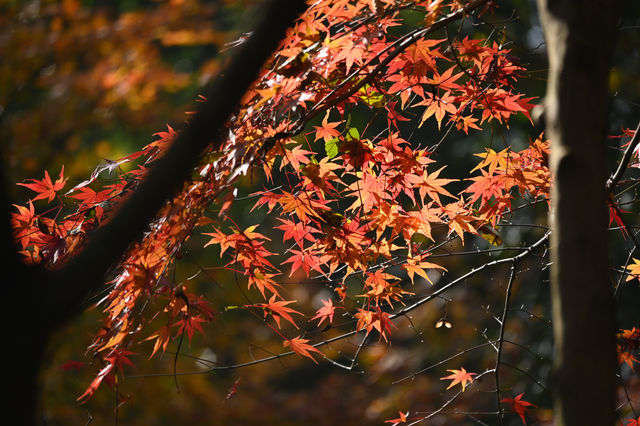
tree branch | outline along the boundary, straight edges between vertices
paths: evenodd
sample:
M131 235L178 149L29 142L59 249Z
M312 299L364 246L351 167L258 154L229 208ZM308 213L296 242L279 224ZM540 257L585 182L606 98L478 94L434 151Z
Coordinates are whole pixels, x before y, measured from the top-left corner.
M606 190L609 195L612 193L627 167L631 159L633 153L640 142L640 121L636 128L634 135L628 145L619 164L616 170L608 180L606 186Z
M249 86L256 79L260 69L284 36L286 31L304 9L304 0L272 0L262 15L262 20L255 29L252 36L243 44L228 66L223 70L206 93L207 102L203 103L161 158L157 160L133 195L122 203L111 220L90 235L88 245L64 267L54 273L55 284L45 297L56 302L50 305L59 319L63 320L80 311L85 298L100 289L108 272L118 261L131 243L139 239L154 216L167 200L179 190L190 170L194 167L201 152L211 144L216 150L227 136L222 134L225 124Z

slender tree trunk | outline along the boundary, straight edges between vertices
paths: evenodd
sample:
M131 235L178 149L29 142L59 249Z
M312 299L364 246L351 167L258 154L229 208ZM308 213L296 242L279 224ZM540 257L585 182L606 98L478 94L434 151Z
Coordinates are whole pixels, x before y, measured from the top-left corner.
M582 2L567 0L538 0L549 55L549 76L545 107L547 133L552 145L550 164L555 181L552 190L551 220L552 234L551 246L552 252L551 286L555 345L554 385L555 395L555 425L612 425L615 419L614 398L616 365L615 332L615 308L608 274L606 169L607 95L609 66L614 36L618 2L613 0L594 0Z

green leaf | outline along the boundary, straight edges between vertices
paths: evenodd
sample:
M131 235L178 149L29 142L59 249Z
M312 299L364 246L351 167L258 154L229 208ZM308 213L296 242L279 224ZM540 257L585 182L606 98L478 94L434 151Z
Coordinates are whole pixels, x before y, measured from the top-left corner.
M380 92L374 89L371 85L367 84L359 89L359 94L360 98L366 105L370 107L379 108L383 107L386 103L386 99L384 95Z
M337 138L333 138L325 142L325 150L327 155L330 159L335 157L338 155L339 149L339 141Z
M352 128L348 128L346 138L348 140L360 140L360 136L359 132L356 128L350 127Z
M414 233L413 233L410 240L412 243L423 244L430 243L431 239L422 233L416 232Z

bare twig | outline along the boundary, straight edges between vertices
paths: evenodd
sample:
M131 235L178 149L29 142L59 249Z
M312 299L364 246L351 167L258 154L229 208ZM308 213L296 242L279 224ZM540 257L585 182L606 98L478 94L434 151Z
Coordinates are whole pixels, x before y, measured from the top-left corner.
M640 142L640 121L636 128L635 133L625 151L616 171L612 175L608 180L606 184L606 191L610 194L615 188L627 167L636 148Z

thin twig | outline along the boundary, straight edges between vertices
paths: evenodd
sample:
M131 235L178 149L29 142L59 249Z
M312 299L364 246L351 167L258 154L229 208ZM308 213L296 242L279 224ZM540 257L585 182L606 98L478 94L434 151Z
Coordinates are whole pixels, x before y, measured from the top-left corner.
M606 185L606 191L610 194L616 186L618 182L621 178L629 163L633 154L633 153L640 142L640 121L636 128L634 135L628 145L619 164L617 169L609 179Z
M500 425L503 423L504 414L501 403L501 396L499 376L499 369L501 362L501 358L504 339L504 334L506 326L507 315L509 310L509 305L512 287L516 274L516 261L514 260L511 265L511 269L506 291L505 294L505 299L503 311L500 321L500 327L499 338L497 344L498 345L496 358L495 371L496 394Z

